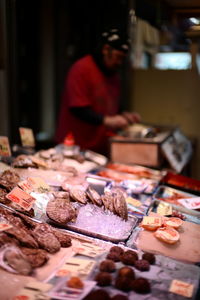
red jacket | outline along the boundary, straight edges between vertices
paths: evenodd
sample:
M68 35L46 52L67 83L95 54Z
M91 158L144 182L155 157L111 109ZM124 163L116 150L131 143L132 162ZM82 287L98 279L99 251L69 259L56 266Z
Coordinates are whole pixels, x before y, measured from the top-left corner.
M66 78L64 89L56 134L56 143L62 143L66 135L71 132L75 139L75 144L80 146L83 149L90 149L94 151L101 152L107 142L109 131L104 125L93 125L85 122L79 119L72 114L68 108L73 107L90 106L94 111L103 115L114 115L118 112L119 106L120 85L119 76L116 74L112 76L105 76L99 68L91 55L87 55L76 62L71 68Z

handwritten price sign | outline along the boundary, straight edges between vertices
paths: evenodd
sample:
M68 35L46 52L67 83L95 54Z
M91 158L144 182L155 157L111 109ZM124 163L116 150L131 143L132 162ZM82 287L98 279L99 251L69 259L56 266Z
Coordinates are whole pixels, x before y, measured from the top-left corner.
M189 283L178 280L173 280L171 283L169 291L176 294L181 295L185 297L191 298L193 294L194 286L194 285Z
M35 202L35 198L34 198L24 191L18 187L15 187L11 192L6 195L6 198L18 204L18 205L26 210L30 210L31 209L34 202Z
M11 156L11 154L9 142L8 138L5 136L0 136L0 156Z
M28 128L20 127L19 129L21 141L23 146L31 147L35 147L35 141L32 129Z

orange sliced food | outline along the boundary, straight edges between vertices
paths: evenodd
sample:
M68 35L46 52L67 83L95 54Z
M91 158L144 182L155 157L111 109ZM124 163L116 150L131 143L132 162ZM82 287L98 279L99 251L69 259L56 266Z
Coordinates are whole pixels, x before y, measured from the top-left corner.
M141 226L142 227L147 230L153 231L157 229L162 226L163 220L162 222L162 217L158 217L144 216L142 221Z
M156 232L154 234L156 238L160 240L169 244L174 244L180 239L180 235L179 235L178 231L176 231L173 227L167 226L166 227L162 227L156 230Z
M183 224L183 220L179 219L181 218L173 217L168 217L170 218L165 218L164 221L164 226L169 226L174 228L177 229Z

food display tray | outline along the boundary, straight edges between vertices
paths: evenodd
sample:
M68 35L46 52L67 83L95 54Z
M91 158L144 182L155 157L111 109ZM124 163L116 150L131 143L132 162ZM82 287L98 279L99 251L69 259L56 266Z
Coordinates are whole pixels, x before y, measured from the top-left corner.
M94 189L101 195L104 193L104 189L108 184L113 182L112 180L107 178L92 174L88 173L85 178L91 188L92 187Z
M200 212L197 210L193 210L185 208L185 207L178 204L167 201L167 198L174 195L180 195L184 198L189 198L196 197L196 195L189 193L184 192L180 190L169 187L164 185L160 185L157 189L153 196L153 200L157 200L169 203L173 208L189 215L194 215L192 216L200 217Z
M83 228L70 224L62 225L54 221L49 219L48 222L50 224L60 228L65 229L69 231L75 232L79 234L87 236L93 238L98 239L116 244L121 243L125 244L134 230L137 225L138 221L138 219L134 216L130 216L129 218L133 220L132 229L128 234L123 236L123 238L117 238L110 235L107 235L92 231L87 230Z
M199 196L200 194L200 181L189 177L178 174L173 173L171 172L167 172L167 174L163 177L161 181L163 184L173 188L177 188L185 192L191 193Z
M192 296L190 299L196 299L198 288L200 276L200 271L199 267L192 264L188 264L181 262L175 260L161 255L155 255L156 261L154 265L150 265L150 270L144 272L140 271L133 267L132 267L135 273L136 278L142 277L148 279L151 285L151 292L147 294L139 294L133 291L127 293L115 288L114 285L115 279L117 275L117 270L124 266L121 262L116 262L116 269L115 273L112 273L112 278L113 278L111 286L106 287L106 291L108 292L111 297L113 297L118 294L122 294L128 296L128 299L133 300L135 299L140 300L158 300L162 299L171 300L181 300L186 299L185 297L171 292L169 290L172 280L174 279L186 282L193 284L194 288ZM105 258L101 257L98 264L96 268L90 277L90 280L94 280L95 277L99 271L98 266L100 262ZM139 250L138 253L139 258L141 258L143 252ZM99 289L98 285L95 289Z
M177 211L184 215L185 219L183 220L186 221L191 222L196 224L200 224L200 212L196 212L196 215L194 215L195 211L194 212L185 208L180 206L172 205L173 208ZM157 200L155 199L151 204L148 209L147 214L148 215L152 212L157 212L157 208L160 203L166 203L163 201Z

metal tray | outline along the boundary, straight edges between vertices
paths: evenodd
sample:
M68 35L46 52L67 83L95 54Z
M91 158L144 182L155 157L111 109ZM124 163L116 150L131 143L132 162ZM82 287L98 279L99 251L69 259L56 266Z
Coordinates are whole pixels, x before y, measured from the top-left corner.
M116 244L119 243L125 243L128 239L130 235L128 235L122 239L116 238L109 236L105 235L95 232L84 230L83 228L79 228L75 226L71 225L62 225L51 220L48 220L48 223L55 226L60 228L62 229L66 229L66 230L75 232L79 234L93 238L98 239L109 242ZM132 233L131 231L130 234Z
M106 165L107 161L108 163L108 158L105 156L101 154L94 152L90 150L86 150L84 153L84 157L89 160L95 162L97 165L102 166Z
M36 217L31 217L24 213L17 210L13 208L3 204L4 203L0 203L0 206L4 208L12 213L20 215L24 215L31 220L38 223L42 223L46 221L45 220L34 218Z
M131 226L131 230L125 234L124 232L123 237L117 237L100 233L100 232L93 231L88 230L83 227L79 227L75 225L69 223L65 225L66 224L61 224L54 221L50 219L48 219L48 223L49 223L58 227L68 230L91 237L99 239L113 243L125 243L128 239L134 230L138 223L138 218L135 216L129 216L127 220L132 222Z
M89 184L89 186L96 190L100 195L104 193L104 189L109 183L114 182L110 179L106 178L96 175L91 174L87 174L86 176L86 180Z
M147 279L150 283L151 287L151 292L147 294L140 294L133 291L127 292L123 292L130 300L134 299L141 300L158 300L162 299L169 300L182 300L187 298L180 295L170 292L169 290L172 280L175 279L190 283L194 285L194 290L191 299L198 299L197 294L199 286L200 272L199 267L192 264L183 263L170 258L166 257L162 255L155 255L156 260L155 264L151 265L149 270L144 272L140 271L133 267L128 266L134 270L136 278L142 277ZM122 291L116 288L114 285L107 286L106 291L110 294L111 298L117 294L122 294ZM98 263L96 267L90 276L90 279L94 279L99 272L98 265L106 258L106 254L98 259ZM112 272L113 283L114 283L117 276L118 270L125 265L119 261L116 265L116 271ZM143 252L139 250L137 254L141 260ZM96 289L100 287L95 287Z
M154 195L153 196L153 200L157 200L161 202L166 202L170 204L173 208L181 212L189 215L192 216L200 217L200 212L196 210L191 210L184 207L183 206L172 203L164 199L166 198L166 199L171 196L176 194L177 193L183 196L184 197L188 197L188 198L192 197L196 197L196 195L184 192L180 190L175 189L167 186L162 185L158 187Z
M180 206L172 205L173 208L177 211L181 213L185 216L185 221L191 222L196 224L200 224L200 212L196 212L198 213L195 215L191 214L191 210L185 208ZM152 212L157 212L157 208L160 203L165 203L164 201L156 200L154 200L151 204L148 209L147 214L148 215ZM193 211L192 212L193 214Z
M171 172L167 172L167 174L163 177L161 181L162 183L163 184L176 189L177 188L185 192L193 194L200 196L200 180L195 179L185 176L178 174L173 173Z

